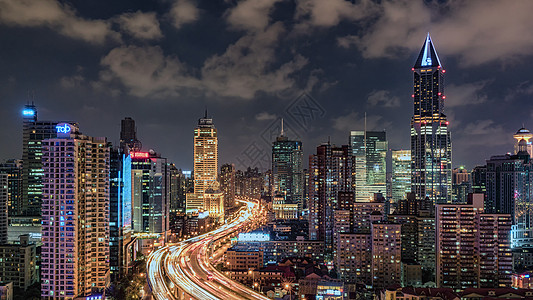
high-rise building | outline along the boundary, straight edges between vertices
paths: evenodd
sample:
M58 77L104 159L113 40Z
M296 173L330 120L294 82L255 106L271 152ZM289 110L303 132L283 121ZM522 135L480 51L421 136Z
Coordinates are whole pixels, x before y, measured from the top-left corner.
M471 175L472 185L472 193L481 193L486 195L486 187L487 171L487 167L485 166L476 166L472 171Z
M208 117L206 109L204 118L199 118L198 125L194 130L194 193L188 193L186 203L186 212L202 211L206 210L204 196L205 191L217 182L218 168L218 143L217 130L213 123L213 119Z
M225 164L221 166L219 182L220 182L220 187L223 193L224 201L224 206L226 209L235 206L236 181L236 170L234 164Z
M135 121L131 117L127 117L122 120L121 121L120 144L120 147L126 154L129 150L134 151L140 151L142 147L141 142L137 138Z
M515 145L514 152L516 153L520 151L519 146L521 140L525 140L525 151L529 153L530 157L533 158L533 145L530 139L533 138L533 134L527 129L522 127L513 135L513 138L517 141Z
M283 132L283 119L282 122L281 132L272 145L272 177L273 191L274 195L282 195L285 199L285 204L298 204L298 212L300 216L303 209L303 157L302 142L290 140Z
M131 156L122 152L122 148L110 150L110 250L110 263L111 281L116 282L130 271L135 253L133 248L135 239L132 236L132 185Z
M56 137L56 126L59 122L51 121L40 121L37 117L37 110L33 103L25 106L22 112L23 118L23 134L22 169L22 191L21 214L29 216L41 216L42 191L43 187L42 181L43 171L41 160L42 154L42 140ZM71 126L77 127L77 124L70 122Z
M392 202L396 203L400 200L405 198L407 193L411 192L411 150L392 150L392 171L391 186Z
M18 216L22 214L21 200L22 192L22 161L13 159L7 161L0 165L0 174L6 174L8 177L8 214L11 216Z
M309 162L309 236L311 240L321 240L325 241L325 248L328 255L333 254L333 242L334 210L339 209L338 200L339 192L353 192L354 188L353 183L354 175L352 151L348 145L344 145L340 147L333 146L328 142L317 147L316 154L310 155Z
M106 139L86 136L78 132L77 127L66 123L61 123L56 126L57 137L44 140L42 154L43 172L42 234L41 293L42 299L73 299L78 296L86 296L105 289L109 284L109 205L109 187L110 155Z
M8 240L8 198L9 200L8 193L8 174L0 174L0 244L5 244Z
M385 131L351 131L349 140L352 151L354 157L356 201L366 202L371 200L376 192L386 194L386 156L388 149L388 144Z
M258 199L260 198L263 192L265 185L264 177L257 167L253 168L248 167L244 172L240 170L236 171L235 178L235 191L236 195Z
M0 285L12 282L15 288L26 290L32 285L38 281L37 262L37 257L36 244L32 243L29 243L29 234L19 235L19 243L0 244Z
M461 167L452 169L452 203L466 203L468 194L472 192L472 185L471 172L468 172L462 165Z
M449 123L443 111L444 107L444 77L445 71L442 67L430 37L428 34L413 69L413 87L414 113L411 123L411 143L412 177L411 181L412 189L418 199L428 197L434 203L449 203L451 199L451 182L452 178L451 169L452 159L451 155L452 151L451 138L448 129Z
M436 252L437 256L436 271L436 281L437 287L446 287L461 290L466 288L497 287L510 286L511 278L512 257L510 250L510 233L511 219L509 214L484 214L483 194L470 194L467 204L440 204L436 206Z
M169 222L170 198L170 175L169 166L166 158L161 157L161 155L152 150L148 152L130 152L131 160L132 183L133 197L132 201L133 205L133 209L132 224L134 232L156 234L162 239L166 241L170 233Z

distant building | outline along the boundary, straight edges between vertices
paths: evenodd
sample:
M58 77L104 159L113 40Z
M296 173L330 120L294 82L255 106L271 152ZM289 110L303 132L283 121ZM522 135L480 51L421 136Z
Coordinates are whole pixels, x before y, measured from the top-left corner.
M204 211L206 207L204 196L205 191L213 186L217 182L218 170L218 143L217 130L213 123L213 119L208 117L206 109L205 116L199 119L198 125L194 130L194 193L187 193L186 208L186 212L189 213L196 211Z
M8 216L18 216L22 214L22 160L11 159L0 165L0 174L6 174L8 177Z
M392 202L396 202L400 200L405 198L407 193L411 192L411 150L392 150L392 171L391 186Z
M463 167L459 167L461 168L456 168L452 170L452 203L466 203L468 194L472 192L472 185L471 172L469 172Z
M302 142L290 140L283 132L283 119L281 133L272 144L272 172L273 196L280 195L284 197L284 204L296 204L298 208L298 215L301 215L304 207L303 198L304 193L303 162L303 155Z
M357 202L367 202L371 199L375 193L386 193L386 156L388 149L388 144L385 131L351 131L350 136L350 145L354 159L355 177L355 198Z
M220 188L223 193L224 201L224 206L226 210L230 208L235 206L236 181L236 170L234 164L225 164L221 166L219 178Z
M8 240L8 182L8 174L0 174L0 244L5 244Z
M133 213L132 218L132 224L134 232L139 233L145 233L158 235L162 240L166 241L170 232L169 222L170 198L170 175L169 166L166 158L161 157L161 155L152 150L148 152L130 152L131 160L132 178L131 180Z

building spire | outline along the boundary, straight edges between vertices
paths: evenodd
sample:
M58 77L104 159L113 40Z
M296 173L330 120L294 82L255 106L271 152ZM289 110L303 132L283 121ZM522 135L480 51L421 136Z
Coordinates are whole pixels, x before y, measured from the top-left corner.
M280 136L283 137L284 135L284 121L282 117L281 120L281 131Z
M208 117L208 110L206 105L205 110L205 117L203 118L207 119Z
M421 50L417 60L413 68L436 67L442 66L441 64L433 44L430 35L428 31L428 33L423 46Z

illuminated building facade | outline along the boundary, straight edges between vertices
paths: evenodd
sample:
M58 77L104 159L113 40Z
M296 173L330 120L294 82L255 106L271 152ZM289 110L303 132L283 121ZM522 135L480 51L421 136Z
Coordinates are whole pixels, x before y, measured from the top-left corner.
M22 161L22 191L21 214L28 216L41 216L42 191L43 187L42 181L43 171L41 160L42 154L42 140L56 137L56 126L59 122L49 121L42 121L38 120L36 107L32 104L27 104L22 111L23 121L23 138ZM76 123L70 123L72 126L77 127Z
M235 206L236 181L236 170L234 164L225 164L221 166L219 182L220 182L220 187L223 193L224 199L224 207L229 208Z
M309 167L309 238L312 240L321 240L325 242L326 253L330 255L333 253L333 240L334 210L339 209L338 200L339 192L353 192L354 188L353 183L354 175L352 151L348 145L344 145L340 147L333 146L328 142L317 147L316 154L310 156Z
M386 193L386 156L388 149L388 144L385 131L351 131L349 140L354 160L355 178L354 182L356 195L355 198L357 202L367 202L372 199L375 193Z
M411 148L412 190L416 195L417 199L423 199L427 197L434 203L449 203L451 199L451 183L452 179L451 168L452 158L451 139L446 116L443 112L445 95L444 90L444 72L430 37L429 33L413 68L414 84L413 88L414 112L411 123Z
M109 189L110 155L106 139L85 136L78 132L77 127L66 123L61 123L56 126L57 137L43 140L43 194L42 212L41 295L43 299L73 299L78 296L86 296L105 289L109 284L110 277L109 262L109 208Z
M170 232L169 221L170 199L170 174L167 159L162 157L151 149L149 152L130 152L131 159L132 179L132 195L133 211L132 222L134 232L139 233L155 234L166 241Z
M116 149L111 149L110 152L110 241L110 262L111 280L115 282L127 274L132 264L135 253L133 249L134 239L132 236L133 231L132 224L132 186L131 155L122 153L122 150Z
M510 248L510 238L511 218L509 214L484 214L483 194L470 194L467 204L441 204L436 206L436 255L436 281L437 287L446 287L461 290L467 288L508 287L511 283L512 258Z
M411 192L411 150L392 150L392 169L391 188L392 202L396 203L397 202L405 198L407 193Z
M372 242L372 287L376 290L382 289L397 284L401 284L402 273L401 270L401 224L383 221L381 222L375 222L371 224Z
M8 178L8 216L17 216L21 215L22 209L21 205L22 185L22 161L11 159L0 165L0 174L6 174Z
M213 123L213 118L208 118L207 109L204 117L199 119L198 125L194 130L194 193L188 193L186 203L186 212L202 211L206 210L206 205L204 197L205 191L217 182L218 168L218 143L217 130Z
M303 157L302 142L289 140L284 134L282 125L281 133L272 144L272 173L273 195L282 195L285 199L285 204L296 204L298 207L298 213L300 216L303 209L303 162Z
M0 244L5 244L8 240L8 174L0 174Z

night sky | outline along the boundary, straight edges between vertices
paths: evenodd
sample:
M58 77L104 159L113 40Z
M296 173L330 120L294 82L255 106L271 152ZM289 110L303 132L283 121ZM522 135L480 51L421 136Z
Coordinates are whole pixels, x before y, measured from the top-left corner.
M35 101L40 120L71 120L79 122L81 132L91 136L105 136L114 143L118 142L121 118L132 117L137 121L138 136L146 150L153 149L185 169L192 169L193 130L206 107L219 132L219 163L234 162L239 168L250 165L267 168L270 154L270 143L279 129L279 118L284 118L287 136L302 140L306 156L314 152L319 143L329 140L336 145L347 144L350 130L363 130L365 112L368 130L386 130L390 149L409 149L410 120L413 113L411 69L429 31L445 71L445 111L451 124L454 166L464 165L469 168L485 162L490 156L513 151L512 135L523 125L532 130L533 98L533 1L448 1L242 0L112 1L0 0L0 141L0 160L21 157L22 123L21 110L27 101Z

